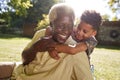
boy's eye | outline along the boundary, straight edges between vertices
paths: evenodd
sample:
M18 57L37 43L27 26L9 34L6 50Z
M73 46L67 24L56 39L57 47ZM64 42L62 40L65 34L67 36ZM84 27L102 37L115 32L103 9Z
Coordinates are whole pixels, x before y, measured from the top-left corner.
M83 30L84 33L87 33L87 31Z

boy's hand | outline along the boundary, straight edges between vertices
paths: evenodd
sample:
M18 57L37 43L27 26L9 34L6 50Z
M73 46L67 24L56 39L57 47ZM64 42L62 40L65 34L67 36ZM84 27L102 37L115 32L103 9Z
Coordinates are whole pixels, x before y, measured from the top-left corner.
M54 47L52 47L48 49L49 55L53 58L57 60L60 58L57 51L56 51Z
M36 51L35 53L34 50L30 49L32 50L28 49L26 51L25 49L22 53L23 66L24 65L26 65L33 61L36 55Z
M35 43L28 49L23 51L22 53L23 65L27 65L28 64L35 59L37 52L42 52L47 51L47 46L49 46L49 44L50 44L54 41L51 39L41 39L39 40Z

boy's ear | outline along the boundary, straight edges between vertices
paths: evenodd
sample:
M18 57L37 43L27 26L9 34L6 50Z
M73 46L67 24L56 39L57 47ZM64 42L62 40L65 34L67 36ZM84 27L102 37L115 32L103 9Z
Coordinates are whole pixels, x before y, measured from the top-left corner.
M93 36L96 36L97 32L96 30L94 31L93 32Z

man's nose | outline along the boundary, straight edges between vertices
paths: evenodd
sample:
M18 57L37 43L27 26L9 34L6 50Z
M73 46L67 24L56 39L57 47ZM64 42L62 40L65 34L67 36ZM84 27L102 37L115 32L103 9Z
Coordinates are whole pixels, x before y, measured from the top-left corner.
M67 34L71 31L70 28L66 27L63 29L63 31L66 35Z

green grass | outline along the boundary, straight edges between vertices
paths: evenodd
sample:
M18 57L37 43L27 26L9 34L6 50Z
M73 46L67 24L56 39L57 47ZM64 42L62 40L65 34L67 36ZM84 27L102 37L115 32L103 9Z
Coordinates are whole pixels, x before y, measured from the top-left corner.
M12 35L4 34L0 34L0 62L3 61L12 61L12 62L16 61L20 61L21 59L21 53L24 48L28 43L29 41L30 43L30 38L21 37L18 35Z
M95 70L95 74L96 80L120 80L120 47L110 46L97 46L91 56L91 63L94 64ZM18 35L12 35L4 34L0 34L0 62L7 61L11 61L13 62L17 61L21 61L21 53L25 46L29 43L31 39L30 38L22 37Z
M104 48L100 47L95 48L95 49L92 55L91 56L91 63L94 64L95 70L95 76L97 80L120 80L120 48L118 47L116 47L116 50L114 46L112 47L114 47L113 50L111 45L111 47L105 46L107 47L103 46L103 47Z

